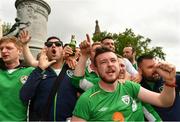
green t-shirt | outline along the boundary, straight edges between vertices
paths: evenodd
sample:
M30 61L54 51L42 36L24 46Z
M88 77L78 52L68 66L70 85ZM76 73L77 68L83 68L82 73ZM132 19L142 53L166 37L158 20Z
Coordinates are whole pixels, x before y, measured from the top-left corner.
M85 91L92 87L92 86L97 84L100 80L100 79L96 73L88 69L88 67L86 67L85 71L85 75L81 77L73 76L71 82L72 80L73 85L84 90ZM142 111L141 109L143 108L143 112L145 117L150 121L161 121L161 119L159 115L157 113L153 108L152 106L146 103L144 103L139 100L140 99L135 99L134 103L135 102L137 106L137 109L141 111ZM135 111L138 113L140 111ZM143 105L141 104L143 103Z
M19 68L14 71L15 72L10 73L6 70L4 70L0 69L0 121L22 121L26 120L27 116L27 106L24 105L20 99L19 94L21 88L23 84L27 79L30 73L32 72L33 68L31 67L27 68Z
M142 108L138 107L138 109L135 101L137 98L140 89L140 85L136 83L129 81L127 81L123 84L118 83L116 90L113 92L107 92L100 88L98 84L94 86L81 95L79 99L73 112L73 115L88 121L112 121L116 120L133 121L142 121L144 120L144 116L142 110Z
M138 70L138 67L136 62L134 65L133 63L133 67L137 70Z

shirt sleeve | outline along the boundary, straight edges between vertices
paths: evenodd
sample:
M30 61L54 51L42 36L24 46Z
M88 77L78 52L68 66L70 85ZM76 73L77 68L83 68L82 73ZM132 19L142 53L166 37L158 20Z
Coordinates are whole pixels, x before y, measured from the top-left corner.
M89 120L90 118L90 110L91 106L90 108L90 102L88 98L89 97L87 97L83 95L85 94L81 95L77 102L74 110L73 113L74 116L81 118L85 120Z
M133 98L137 98L140 90L140 86L141 88L140 84L136 83L132 81L126 81L126 86L128 90L128 94L130 94Z
M87 79L86 77L80 76L73 76L71 79L72 84L77 88L79 88L85 91L92 87L94 84Z
M30 75L25 83L22 87L20 91L20 99L24 102L22 103L28 104L29 100L35 95L35 92L44 75L45 72L41 69L38 67L30 74Z
M124 58L123 57L124 63L125 63L127 72L134 76L135 75L138 73L136 69L135 69L128 59Z
M79 86L81 78L82 80L83 78L83 76L75 76L73 75L71 79L71 83L77 88L81 88Z

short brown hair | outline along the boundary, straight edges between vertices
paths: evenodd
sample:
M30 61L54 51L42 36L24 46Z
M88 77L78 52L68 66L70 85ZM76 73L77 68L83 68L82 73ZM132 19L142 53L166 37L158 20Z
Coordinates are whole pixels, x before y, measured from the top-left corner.
M95 42L92 44L92 48L94 45L101 45L101 43L99 42Z
M7 43L11 42L15 44L15 46L19 49L21 49L22 45L21 41L17 40L19 39L13 36L5 36L1 38L0 39L0 45L5 42Z
M112 36L104 36L106 37L102 38L100 42L103 43L104 40L108 39L112 39L114 41Z

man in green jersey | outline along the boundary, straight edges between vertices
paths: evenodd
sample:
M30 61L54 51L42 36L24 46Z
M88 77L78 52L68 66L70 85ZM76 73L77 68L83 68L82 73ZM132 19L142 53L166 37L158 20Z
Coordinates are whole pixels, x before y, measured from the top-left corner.
M138 68L136 60L136 51L134 47L130 46L126 46L125 48L124 46L123 52L123 56L129 60L132 64L135 69L138 70Z
M15 37L2 37L0 40L0 51L2 59L1 58L0 75L0 121L25 121L27 117L26 118L27 112L27 106L24 105L21 101L19 97L19 92L23 84L26 80L30 73L32 72L33 68L31 67L25 67L21 62L19 59L22 51L22 46L19 40Z
M74 74L72 79L72 83L78 88L80 88L84 90L85 91L92 87L93 85L98 83L100 81L100 77L97 74L94 68L94 60L95 52L96 48L101 47L101 43L99 42L94 42L92 45L87 42L88 38L87 36L87 40L84 41L80 43L81 52L82 54L76 67L74 71ZM139 99L135 99L137 100L134 100L134 105L136 109L134 109L134 113L140 114L144 113L145 119L149 121L161 121L161 119L157 113L151 106L151 105L143 103L143 106L142 105L140 100ZM120 66L121 65L120 75L119 79L120 77L121 82L126 80L130 80L131 78L131 77L126 70L126 66L123 58L120 55L121 59L119 57L119 60L121 60ZM105 46L113 51L114 51L114 42L112 39L106 38L104 42L104 45L107 45ZM90 62L88 62L88 58L90 57ZM143 109L141 108L143 107ZM90 40L89 41L90 43ZM89 65L86 65L87 64Z
M78 101L74 110L73 115L72 121L129 121L134 121L138 120L140 121L144 120L142 114L141 115L133 113L134 109L136 109L134 105L134 99L138 98L145 102L158 106L165 107L171 106L173 104L175 97L175 89L166 85L174 82L176 71L173 65L163 62L156 64L156 69L159 74L164 78L165 82L164 88L161 94L155 93L143 88L140 85L130 81L126 81L124 84L118 83L119 73L121 69L119 61L115 53L107 48L103 47L101 48L97 48L95 57L94 62L95 68L97 72L101 79L99 83L88 90L82 95L80 97Z

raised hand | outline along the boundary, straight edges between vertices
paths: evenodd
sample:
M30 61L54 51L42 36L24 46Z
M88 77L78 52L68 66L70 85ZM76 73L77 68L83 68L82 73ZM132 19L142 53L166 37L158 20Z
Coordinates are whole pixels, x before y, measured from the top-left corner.
M72 53L73 55L73 51L71 47L67 45L67 46L64 47L63 51L63 55L64 59L67 59Z
M55 60L49 61L47 55L46 54L46 50L44 49L42 49L40 55L39 60L39 62L38 66L43 70L44 70L57 61Z
M89 55L90 53L91 43L90 38L88 34L86 34L86 38L88 38L82 42L81 42L79 46L81 50L81 54L84 55Z
M19 35L19 37L18 37L21 42L23 45L26 44L31 40L31 36L30 36L28 31L26 30L22 30Z
M156 66L156 70L158 74L162 77L165 82L169 84L173 84L175 82L176 70L175 66L166 62L160 62L155 65Z
M71 56L66 59L66 64L68 64L68 65L71 69L75 69L75 68L77 64L77 62L75 56Z

